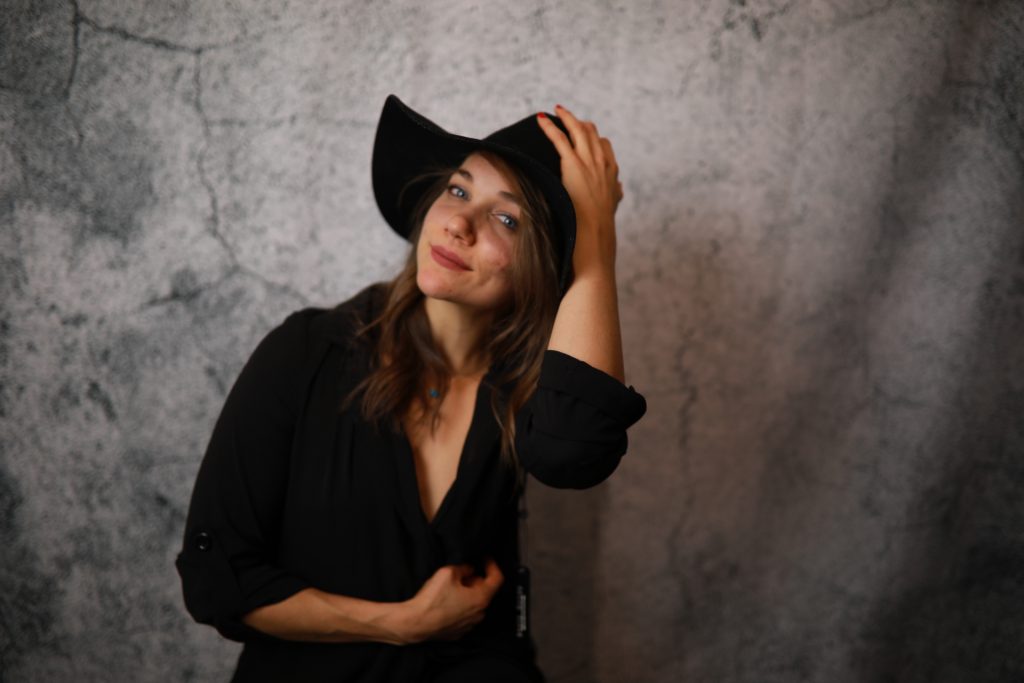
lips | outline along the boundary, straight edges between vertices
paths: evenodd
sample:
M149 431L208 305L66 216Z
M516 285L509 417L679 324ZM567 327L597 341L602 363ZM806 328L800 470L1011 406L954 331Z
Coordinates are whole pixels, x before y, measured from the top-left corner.
M472 269L456 254L439 246L431 246L431 257L440 265L451 270L456 270L467 271Z

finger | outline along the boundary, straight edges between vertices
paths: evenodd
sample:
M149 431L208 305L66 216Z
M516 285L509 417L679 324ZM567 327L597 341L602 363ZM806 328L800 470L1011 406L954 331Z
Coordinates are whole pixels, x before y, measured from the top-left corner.
M608 166L607 156L606 156L608 149L603 142L605 139L600 136L598 132L597 127L593 122L587 121L585 125L591 137L591 148L594 160L600 170Z
M559 154L560 158L564 158L573 154L573 149L572 144L564 132L546 115L542 113L537 116L538 123L543 131L555 147Z
M604 150L600 142L601 137L598 132L596 124L591 121L580 121L581 126L586 136L584 144L589 151L596 167L602 169L605 167Z
M593 160L590 135L583 123L576 118L572 113L560 105L556 105L556 110L569 132L575 149L578 156L586 162L590 164Z
M603 151L603 155L606 166L613 171L616 177L619 169L610 140L603 137L598 139Z
M487 558L484 581L487 586L496 590L500 587L504 580L504 576L497 562L492 558Z
M574 114L560 105L556 105L556 110L569 132L573 144L579 158L588 164L592 164L594 159L593 150L592 132L587 122L579 120Z

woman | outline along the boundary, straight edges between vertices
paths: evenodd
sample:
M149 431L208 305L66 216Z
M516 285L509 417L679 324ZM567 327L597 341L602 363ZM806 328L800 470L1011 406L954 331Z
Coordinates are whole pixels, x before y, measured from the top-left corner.
M390 95L380 118L373 157L374 192L385 220L415 246L404 269L391 283L371 286L332 310L310 309L294 313L259 344L226 399L197 478L178 561L187 607L197 621L213 625L226 637L244 642L234 681L542 681L530 641L516 616L517 509L524 471L555 487L588 487L608 477L626 450L626 429L645 413L645 399L624 383L614 272L614 213L622 193L611 143L560 106L560 118L538 113L479 140L449 134Z

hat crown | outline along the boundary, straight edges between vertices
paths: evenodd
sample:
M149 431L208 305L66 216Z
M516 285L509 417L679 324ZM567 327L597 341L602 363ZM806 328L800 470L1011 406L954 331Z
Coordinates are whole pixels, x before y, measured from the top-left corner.
M555 147L547 137L536 121L535 116L529 116L511 125L494 132L484 138L484 141L530 157L542 166L550 173L560 180L561 176L561 169L560 158ZM557 117L551 116L552 120L564 130L564 125Z

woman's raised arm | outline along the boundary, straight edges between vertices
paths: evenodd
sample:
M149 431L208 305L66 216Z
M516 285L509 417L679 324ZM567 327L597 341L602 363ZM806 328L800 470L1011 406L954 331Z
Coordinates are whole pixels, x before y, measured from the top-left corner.
M572 200L577 217L576 240L573 255L574 278L559 306L536 392L517 417L517 452L525 468L541 481L555 487L584 488L598 484L611 474L628 448L627 429L645 413L646 401L630 387L626 388L615 277L616 243L614 212L623 195L611 142L599 136L593 122L581 121L559 105L557 110L569 133L568 137L547 117L540 115L537 121L560 155L562 180Z
M549 119L541 114L538 118L539 125L557 149L561 158L562 180L573 202L577 218L576 239L573 257L574 278L559 307L548 348L574 357L624 382L624 370L615 275L616 236L614 215L622 194L622 187L617 178L618 167L609 139L600 137L593 122L579 120L570 112L559 105L556 109L569 132L572 141Z

